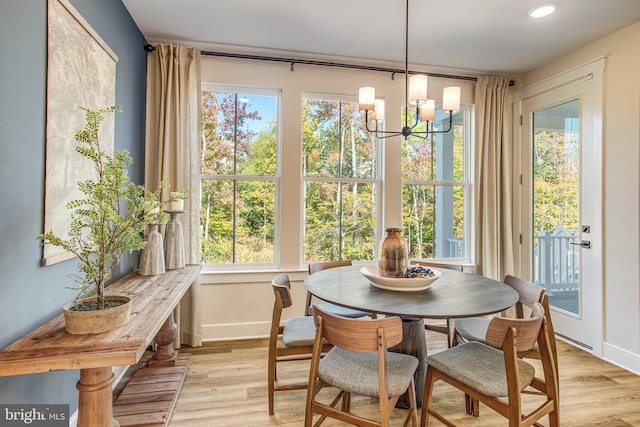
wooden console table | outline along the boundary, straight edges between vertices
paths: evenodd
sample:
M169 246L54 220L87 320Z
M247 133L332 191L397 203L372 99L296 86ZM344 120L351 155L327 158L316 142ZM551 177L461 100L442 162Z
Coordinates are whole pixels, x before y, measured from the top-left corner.
M117 330L93 335L72 335L65 332L62 314L13 343L0 352L0 376L12 376L62 370L80 370L80 378L76 386L79 391L78 412L78 427L116 427L120 424L113 419L112 398L113 366L132 365L138 363L147 348L158 334L158 349L154 357L160 361L176 357L172 346L175 335L174 309L200 272L200 265L169 271L165 274L154 276L143 276L132 273L107 287L105 294L110 295L116 294L129 296L132 300L131 322Z

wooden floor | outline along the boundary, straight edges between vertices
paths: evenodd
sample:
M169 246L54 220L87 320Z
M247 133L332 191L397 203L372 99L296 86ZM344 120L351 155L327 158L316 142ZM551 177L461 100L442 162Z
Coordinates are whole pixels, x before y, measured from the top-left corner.
M266 339L238 342L210 343L200 348L185 348L180 351L192 353L191 365L170 422L171 427L203 426L214 427L303 426L306 391L276 392L276 415L270 417L267 413L266 360L267 354ZM563 342L558 342L561 406L561 426L604 426L609 427L640 426L640 377L596 358L583 351ZM504 419L485 406L481 407L481 417L470 417L465 414L463 395L445 384L437 383L433 403L436 409L452 419L459 426L506 426ZM307 379L306 362L292 362L279 373L281 379ZM358 411L366 416L374 416L377 412L375 402L368 398L356 397L353 404L354 412ZM442 350L445 345L441 335L429 332L427 339L430 353ZM393 413L392 425L400 425L406 411L397 408ZM339 426L344 424L328 419L322 426ZM429 425L442 426L432 416ZM545 418L542 424L547 426L549 421Z

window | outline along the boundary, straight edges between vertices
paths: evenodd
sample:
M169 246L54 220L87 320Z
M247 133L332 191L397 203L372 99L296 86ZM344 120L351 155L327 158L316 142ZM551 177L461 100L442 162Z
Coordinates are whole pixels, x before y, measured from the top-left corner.
M471 199L468 193L470 188L468 172L466 168L470 135L467 124L470 110L466 108L454 114L452 131L445 133L429 135L427 139L411 137L403 141L402 155L403 193L403 233L408 242L410 258L466 258L468 239L465 239L467 222L467 204ZM435 123L436 129L448 128L448 115L438 109Z
M275 228L277 188L277 167L279 131L277 118L279 93L256 90L222 88L205 84L202 93L201 204L200 220L201 232L201 256L204 264L242 264L275 263Z
M304 187L304 261L349 259L356 260L375 260L377 204L378 190L376 152L376 142L364 130L364 120L359 111L357 102L329 99L325 96L321 99L314 97L304 97L302 104L302 179Z

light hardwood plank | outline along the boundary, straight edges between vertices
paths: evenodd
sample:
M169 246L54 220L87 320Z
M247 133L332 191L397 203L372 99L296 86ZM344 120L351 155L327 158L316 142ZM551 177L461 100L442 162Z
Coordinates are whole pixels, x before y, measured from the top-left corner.
M276 393L276 414L270 418L267 413L267 371L267 340L251 340L236 342L208 343L200 348L183 348L180 352L188 352L192 355L190 368L169 423L171 427L197 427L214 426L218 427L303 426L306 392L305 390ZM562 427L606 426L611 427L640 426L640 377L606 362L563 342L558 341L561 407L560 417ZM476 418L465 415L464 395L443 383L437 383L433 403L437 409L460 426L507 426L507 421L487 407L481 407L481 416ZM308 376L308 362L291 362L279 374L282 379L301 380ZM356 396L352 402L353 410L369 416L377 414L376 401ZM429 352L442 351L446 346L444 335L427 332ZM397 409L392 412L392 425L401 425L406 410ZM342 426L340 422L328 420L322 426ZM431 425L440 426L439 422L431 417ZM549 425L545 417L542 425Z

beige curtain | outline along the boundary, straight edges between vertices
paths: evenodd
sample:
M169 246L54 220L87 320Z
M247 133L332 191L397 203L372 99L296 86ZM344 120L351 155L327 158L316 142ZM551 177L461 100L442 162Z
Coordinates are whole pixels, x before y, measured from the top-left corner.
M509 79L503 77L483 76L478 79L475 92L475 160L475 247L476 273L501 281L506 274L513 274L514 268L511 183L513 169L510 145L507 136L507 124L505 106L508 93Z
M167 201L169 191L189 190L189 196L185 203L186 213L178 217L183 226L186 264L199 264L199 228L198 224L199 204L199 149L200 121L200 53L199 49L169 44L157 44L153 52L149 53L147 63L146 141L145 156L145 187L154 192L163 180L170 182L170 188L163 190L161 201ZM199 317L198 298L200 285L199 280L191 288L189 294L183 299L178 311L175 315L180 327L178 337L191 346L200 346L202 339L201 324Z

